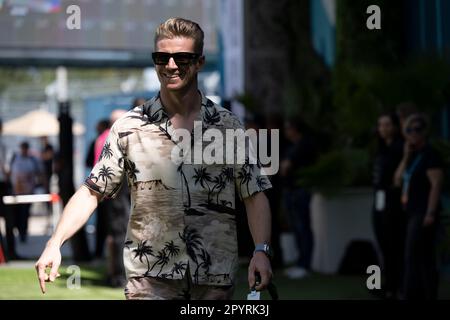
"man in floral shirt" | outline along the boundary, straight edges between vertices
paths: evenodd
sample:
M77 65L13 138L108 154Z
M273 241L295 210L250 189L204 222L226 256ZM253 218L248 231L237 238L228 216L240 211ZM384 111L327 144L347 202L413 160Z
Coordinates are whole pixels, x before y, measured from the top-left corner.
M266 245L270 242L270 211L267 199L262 191L271 187L269 180L261 172L261 167L251 162L248 150L244 162L237 161L238 148L231 149L233 161L218 161L211 163L205 160L196 161L195 147L193 152L181 148L180 130L184 130L193 137L192 145L199 145L202 151L208 144L195 134L205 135L209 131L226 135L229 130L244 129L235 115L206 98L198 89L197 75L206 61L203 53L203 31L195 22L173 17L160 25L156 32L153 57L161 87L159 94L142 105L134 108L115 122L105 143L100 159L83 185L73 197L67 206L55 233L49 241L36 266L42 290L45 291L45 281L54 281L61 260L60 245L85 223L99 201L105 198L114 198L121 186L122 178L126 176L131 194L131 211L124 251L124 260L128 281L125 291L127 299L231 299L234 286L234 278L238 263L235 215L235 190L245 203L250 228L256 247L249 269L249 286L255 285L255 272L261 273L261 282L256 289L264 289L270 281L272 274ZM223 140L223 158L231 153ZM174 154L182 154L178 161L174 161ZM44 272L46 267L52 267L49 275Z

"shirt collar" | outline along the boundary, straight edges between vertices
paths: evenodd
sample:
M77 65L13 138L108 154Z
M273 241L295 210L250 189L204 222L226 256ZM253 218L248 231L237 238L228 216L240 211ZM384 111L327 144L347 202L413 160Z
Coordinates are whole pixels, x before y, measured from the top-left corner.
M201 94L201 109L196 121L202 121L204 127L221 124L222 120L220 114L216 105L209 99L199 89L199 93ZM160 91L156 96L144 104L143 108L143 112L147 117L148 122L153 123L158 123L169 120L169 117L162 104L160 96Z

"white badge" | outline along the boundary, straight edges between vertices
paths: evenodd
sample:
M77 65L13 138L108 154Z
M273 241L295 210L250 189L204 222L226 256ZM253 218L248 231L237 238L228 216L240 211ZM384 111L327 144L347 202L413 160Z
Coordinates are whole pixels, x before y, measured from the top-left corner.
M376 192L375 199L375 207L377 211L381 211L385 209L386 201L386 195L384 190L379 190Z
M253 290L248 294L247 299L248 300L260 300L260 292L255 290Z

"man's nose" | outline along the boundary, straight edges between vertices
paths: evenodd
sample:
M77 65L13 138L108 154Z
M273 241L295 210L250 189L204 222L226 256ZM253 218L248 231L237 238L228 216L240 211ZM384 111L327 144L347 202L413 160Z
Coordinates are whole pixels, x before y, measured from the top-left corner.
M178 68L178 67L173 58L174 57L170 57L169 61L168 62L167 67L171 69L175 69Z

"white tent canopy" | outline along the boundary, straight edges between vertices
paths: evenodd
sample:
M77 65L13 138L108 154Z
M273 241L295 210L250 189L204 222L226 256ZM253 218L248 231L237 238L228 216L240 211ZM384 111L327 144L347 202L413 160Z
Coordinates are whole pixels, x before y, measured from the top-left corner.
M6 122L3 126L3 135L10 135L34 137L49 136L55 136L59 134L59 121L55 115L45 110L35 110L24 114L24 115ZM84 126L79 123L74 123L72 129L73 135L80 135L84 134L85 130Z

